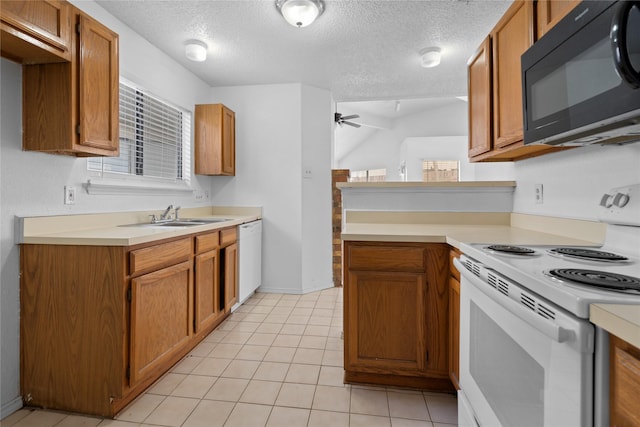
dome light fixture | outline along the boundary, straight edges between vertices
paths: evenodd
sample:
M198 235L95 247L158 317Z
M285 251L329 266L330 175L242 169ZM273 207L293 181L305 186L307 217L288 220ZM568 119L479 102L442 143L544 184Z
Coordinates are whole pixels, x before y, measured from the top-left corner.
M293 26L300 28L308 26L316 20L316 18L322 14L325 6L321 0L276 0L276 6L286 21Z
M207 56L207 44L201 41L197 40L189 40L185 45L185 54L186 58L192 61L198 62L202 62L206 60Z
M441 49L438 47L431 47L423 49L419 52L421 59L421 66L424 68L430 68L435 67L439 65L441 61Z

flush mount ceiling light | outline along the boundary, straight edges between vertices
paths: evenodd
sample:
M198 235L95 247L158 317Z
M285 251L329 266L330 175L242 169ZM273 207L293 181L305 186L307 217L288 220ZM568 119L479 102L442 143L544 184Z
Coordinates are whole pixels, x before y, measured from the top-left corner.
M424 68L430 68L435 67L439 65L441 60L441 49L437 47L431 47L422 49L419 53L421 57L421 66Z
M206 60L207 56L207 46L204 42L197 40L189 40L185 45L185 54L187 58L192 61L198 62L202 62Z
M282 15L288 23L299 28L307 26L314 22L317 17L323 13L324 6L321 0L276 0L276 6Z

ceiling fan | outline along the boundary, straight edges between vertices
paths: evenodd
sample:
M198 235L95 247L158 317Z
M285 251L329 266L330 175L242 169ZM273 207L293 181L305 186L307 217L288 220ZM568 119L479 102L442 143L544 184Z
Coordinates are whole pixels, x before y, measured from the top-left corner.
M334 120L337 124L341 126L345 125L345 124L356 128L360 128L361 126L360 124L353 122L352 122L348 120L360 118L360 116L356 114L346 116L342 116L342 114L336 112L334 115Z

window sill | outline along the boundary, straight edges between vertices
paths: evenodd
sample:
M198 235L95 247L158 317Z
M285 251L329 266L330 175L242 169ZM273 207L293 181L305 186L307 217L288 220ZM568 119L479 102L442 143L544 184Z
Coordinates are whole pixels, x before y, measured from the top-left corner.
M123 180L102 180L88 180L83 186L87 193L91 195L187 195L195 191L187 184L176 184L145 182L127 182Z

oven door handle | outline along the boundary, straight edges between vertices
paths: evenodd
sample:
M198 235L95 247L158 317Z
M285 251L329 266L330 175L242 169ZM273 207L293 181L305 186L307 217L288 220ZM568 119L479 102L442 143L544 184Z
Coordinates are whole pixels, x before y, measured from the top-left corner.
M560 343L570 340L574 335L573 331L563 328L552 320L543 317L537 314L525 306L520 304L497 290L471 272L456 258L453 259L454 264L462 276L466 279L470 281L472 286L481 291L492 300L548 337Z

